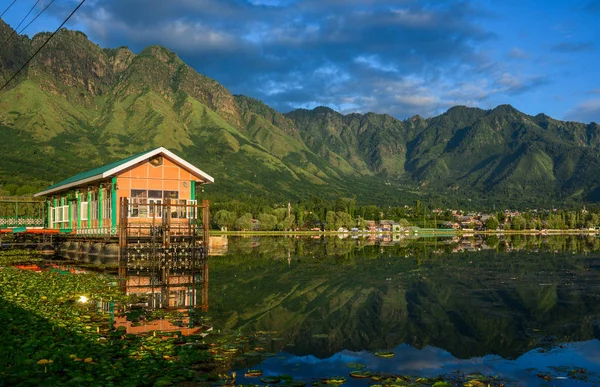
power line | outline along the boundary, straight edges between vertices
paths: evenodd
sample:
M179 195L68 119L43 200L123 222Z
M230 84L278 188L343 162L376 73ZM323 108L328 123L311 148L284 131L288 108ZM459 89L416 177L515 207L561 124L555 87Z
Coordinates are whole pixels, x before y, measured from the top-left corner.
M0 15L0 19L12 6L13 5L14 5L17 0L14 0Z
M82 0L77 6L70 14L61 24L51 35L36 51L19 69L9 80L0 87L0 92L21 72L31 61L41 50L55 35L74 14L85 2L87 0Z
M49 6L56 0L51 0L33 19L24 27L17 33L22 34L24 30L26 30L42 13L46 11Z
M17 31L21 25L35 8L39 2L41 0L37 0L33 6L32 6L28 12L17 26L3 43L3 47L4 46L9 42L12 37Z

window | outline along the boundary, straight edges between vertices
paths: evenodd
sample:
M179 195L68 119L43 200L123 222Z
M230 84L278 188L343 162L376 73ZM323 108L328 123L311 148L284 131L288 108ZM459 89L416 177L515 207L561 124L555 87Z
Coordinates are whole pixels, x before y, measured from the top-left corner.
M178 191L163 191L163 198L166 199L178 199Z
M148 216L147 197L147 190L131 190L131 198L129 208L129 217L145 218Z
M198 218L198 209L196 206L198 201L194 200L188 200L187 203L188 207L187 208L187 218L191 219L193 220Z
M53 214L54 222L59 223L68 222L68 216L69 210L68 205L61 205L63 206L58 206L54 208L53 209Z
M163 191L157 190L149 190L148 193L148 198L161 199L163 198Z
M171 217L174 218L185 218L187 217L187 213L186 200L171 200L172 205L171 210Z
M171 208L171 217L176 218L188 218L188 209L184 206L187 202L184 200L178 200L179 195L179 191L145 190L131 190L131 195L128 216L133 218L162 217L163 209L162 205L166 202L167 198L173 206Z
M90 219L94 220L98 219L98 193L96 192L92 192L90 196L91 200Z
M111 219L111 212L112 206L111 193L110 191L106 191L102 202L103 214L103 219Z
M70 204L71 210L71 218L74 219L78 219L78 205L76 201L72 201Z
M86 201L82 201L80 204L81 221L82 220L88 220L88 202Z
M150 199L148 200L149 204L149 217L155 217L159 218L162 217L162 208L161 203L162 205L162 200L160 199Z

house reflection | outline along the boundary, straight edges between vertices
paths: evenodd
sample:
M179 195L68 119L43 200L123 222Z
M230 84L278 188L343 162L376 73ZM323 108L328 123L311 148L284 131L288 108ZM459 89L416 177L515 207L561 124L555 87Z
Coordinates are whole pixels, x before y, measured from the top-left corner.
M115 316L115 327L121 326L126 328L127 333L137 334L155 331L171 332L178 331L183 335L200 334L209 327L203 327L194 326L193 316L197 311L208 312L208 286L209 270L208 265L205 261L195 269L180 269L176 270L171 267L156 268L152 270L143 270L128 267L125 278L121 278L122 290L128 295L138 296L141 302L131 305L128 311L139 309L144 312L143 317L133 320L125 313ZM158 310L164 310L169 313L170 318L151 319L152 312Z

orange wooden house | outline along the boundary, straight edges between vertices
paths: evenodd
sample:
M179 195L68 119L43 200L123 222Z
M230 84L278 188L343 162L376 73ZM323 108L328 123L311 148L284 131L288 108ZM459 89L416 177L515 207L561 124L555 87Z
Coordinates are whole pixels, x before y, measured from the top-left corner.
M97 235L115 235L121 215L119 205L121 198L127 198L130 204L127 211L128 222L143 222L151 219L155 220L164 216L161 209L167 198L176 210L168 215L172 218L184 220L190 216L185 205L196 204L196 185L214 183L214 178L163 147L137 154L122 160L78 174L53 185L34 195L47 197L48 228L70 230L78 234Z

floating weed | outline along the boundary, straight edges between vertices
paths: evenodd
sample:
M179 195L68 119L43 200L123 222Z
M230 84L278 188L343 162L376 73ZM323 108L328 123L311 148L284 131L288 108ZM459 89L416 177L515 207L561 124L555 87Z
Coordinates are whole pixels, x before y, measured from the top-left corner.
M352 378L363 379L369 378L372 376L372 372L368 371L352 371L351 370L350 375Z
M281 380L282 379L278 376L267 376L260 379L261 382L267 384L276 384L280 382Z
M346 363L345 366L348 368L356 370L360 370L367 367L366 366L366 365L361 363L351 362L350 363Z
M332 377L322 378L319 380L324 384L343 384L346 380L346 378L342 376L336 376Z
M0 272L0 321L5 321L3 343L0 347L0 384L13 385L88 385L93 386L116 385L181 385L203 383L199 378L218 369L229 369L230 356L221 357L222 353L210 354L203 335L182 336L180 332L173 333L150 331L139 334L130 334L125 327L112 328L110 314L101 312L96 303L101 300L109 300L117 304L126 304L129 298L108 284L115 278L99 274L64 275L54 272L34 272L5 266ZM164 313L163 318L181 318L179 313ZM214 334L216 340L226 343L231 341ZM86 303L77 302L84 293L88 298ZM4 359L11 359L9 367ZM116 318L120 312L115 311ZM233 346L224 349L232 350Z

